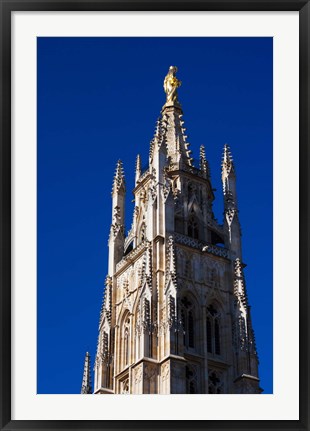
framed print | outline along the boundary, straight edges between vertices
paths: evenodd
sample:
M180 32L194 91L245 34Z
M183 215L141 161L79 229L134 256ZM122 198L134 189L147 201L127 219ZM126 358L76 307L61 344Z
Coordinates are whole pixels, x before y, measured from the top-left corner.
M272 2L132 3L106 2L1 2L2 41L2 156L1 341L1 425L2 429L93 428L112 429L143 428L268 429L308 429L308 294L308 241L308 120L309 6L307 1Z

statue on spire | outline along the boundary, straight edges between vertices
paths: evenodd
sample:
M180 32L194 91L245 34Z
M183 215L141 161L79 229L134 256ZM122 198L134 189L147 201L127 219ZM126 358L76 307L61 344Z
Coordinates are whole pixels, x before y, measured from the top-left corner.
M179 81L175 75L177 71L178 70L176 66L170 66L169 70L164 80L164 90L166 94L166 102L165 106L178 105L179 105L177 90L177 88L181 86L181 81Z

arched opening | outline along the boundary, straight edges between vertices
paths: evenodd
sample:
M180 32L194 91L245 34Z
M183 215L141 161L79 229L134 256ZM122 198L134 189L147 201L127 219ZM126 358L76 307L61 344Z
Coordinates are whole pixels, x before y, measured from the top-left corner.
M140 229L139 240L140 244L141 243L144 241L145 241L146 237L146 226L144 222L143 222Z
M124 364L126 367L129 363L129 350L130 326L130 320L128 317L125 322L124 333Z
M194 193L194 187L192 183L190 181L188 184L188 200L189 202L192 197Z
M190 394L194 394L198 393L197 388L197 375L196 371L194 367L190 365L186 365L186 371L185 369L186 377L186 393Z
M210 353L212 353L212 326L210 317L208 315L207 320L207 351Z
M193 302L186 296L181 299L181 316L183 328L183 343L186 348L195 348L196 344L195 336L196 338L195 317L197 320L196 312Z
M223 383L221 380L220 375L215 371L211 370L210 369L208 381L209 379L208 390L209 394L219 394L223 393Z
M134 241L132 240L129 244L125 250L124 255L125 256L130 253L133 249L133 247Z
M188 229L188 236L193 237L191 238L198 239L199 237L199 226L197 218L193 210L192 211L189 217L188 222L187 231Z
M145 341L144 350L144 355L148 357L152 357L152 341L151 324L151 320L150 301L146 298L145 297L143 302L144 318L144 337Z
M130 363L130 351L131 329L131 320L129 312L128 313L128 309L123 316L120 327L121 334L120 341L120 360L121 368L123 368L129 365Z
M136 333L135 340L135 351L136 361L140 359L141 353L141 344L140 346L141 340L141 330L140 311L139 306L138 304L135 315L135 335Z
M183 220L181 216L176 216L175 219L175 231L181 234L185 233L184 232L184 224Z
M220 315L217 309L212 304L207 307L206 329L207 335L207 349L208 353L217 355L221 355L221 331L220 326L221 322L220 319Z
M215 232L211 230L211 244L214 245L221 247L224 247L224 240L220 235Z

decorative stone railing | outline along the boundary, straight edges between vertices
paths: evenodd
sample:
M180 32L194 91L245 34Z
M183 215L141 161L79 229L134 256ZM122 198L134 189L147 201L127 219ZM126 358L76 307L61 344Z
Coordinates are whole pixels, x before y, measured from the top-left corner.
M189 246L194 248L201 249L203 246L202 242L201 242L197 239L178 233L175 233L174 235L174 239L177 243Z
M168 168L168 172L173 171L179 170L184 172L188 172L192 174L196 175L200 177L205 178L205 174L198 168L194 166L183 164L181 168L180 168L178 163L171 163Z
M144 241L141 243L124 257L123 257L121 261L116 264L116 272L117 272L127 265L127 264L132 262L135 258L135 257L141 253L146 249L147 241Z
M144 180L144 178L146 178L150 172L150 170L148 167L140 176L138 180L140 182Z
M225 248L220 247L210 244L206 244L202 249L202 251L207 252L214 255L223 257L229 259L229 250L228 250Z
M126 239L125 237L124 246L124 247L125 252L127 248L131 242L134 238L134 234L133 229L132 227L128 232Z
M179 233L175 233L174 238L175 242L181 244L189 246L217 256L223 257L227 259L229 259L229 252L230 251L225 248L219 247L215 245L204 242L201 241Z

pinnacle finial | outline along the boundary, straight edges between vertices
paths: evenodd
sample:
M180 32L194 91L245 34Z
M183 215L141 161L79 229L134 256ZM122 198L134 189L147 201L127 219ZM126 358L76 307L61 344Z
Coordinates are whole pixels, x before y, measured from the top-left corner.
M138 154L136 158L136 170L140 170L139 171L141 170L141 161L140 154Z
M234 165L232 156L229 145L225 143L223 151L222 164L222 179L223 185L226 181L226 180L230 174L234 172Z
M225 143L223 153L222 168L226 168L227 171L229 171L234 168L233 160L229 145Z
M91 394L92 392L91 380L90 367L90 356L89 352L86 352L84 363L83 379L82 381L81 394Z
M181 81L178 80L176 76L177 68L176 66L170 66L170 67L166 76L164 80L164 90L166 94L166 102L164 106L164 107L169 106L176 106L180 107L180 105L178 99L177 89L181 86Z
M122 161L118 159L117 163L114 177L112 190L112 194L115 193L116 193L120 190L121 186L125 187L125 179L124 174Z
M136 159L135 176L135 183L137 184L138 181L141 175L141 159L139 154L138 154Z
M200 169L202 172L204 177L207 178L210 176L209 164L208 163L206 158L205 149L204 145L201 145L200 148Z
M222 163L222 179L225 207L228 211L227 216L230 223L232 220L232 214L231 209L237 209L236 179L235 170L233 159L230 150L229 146L225 143L224 147Z

